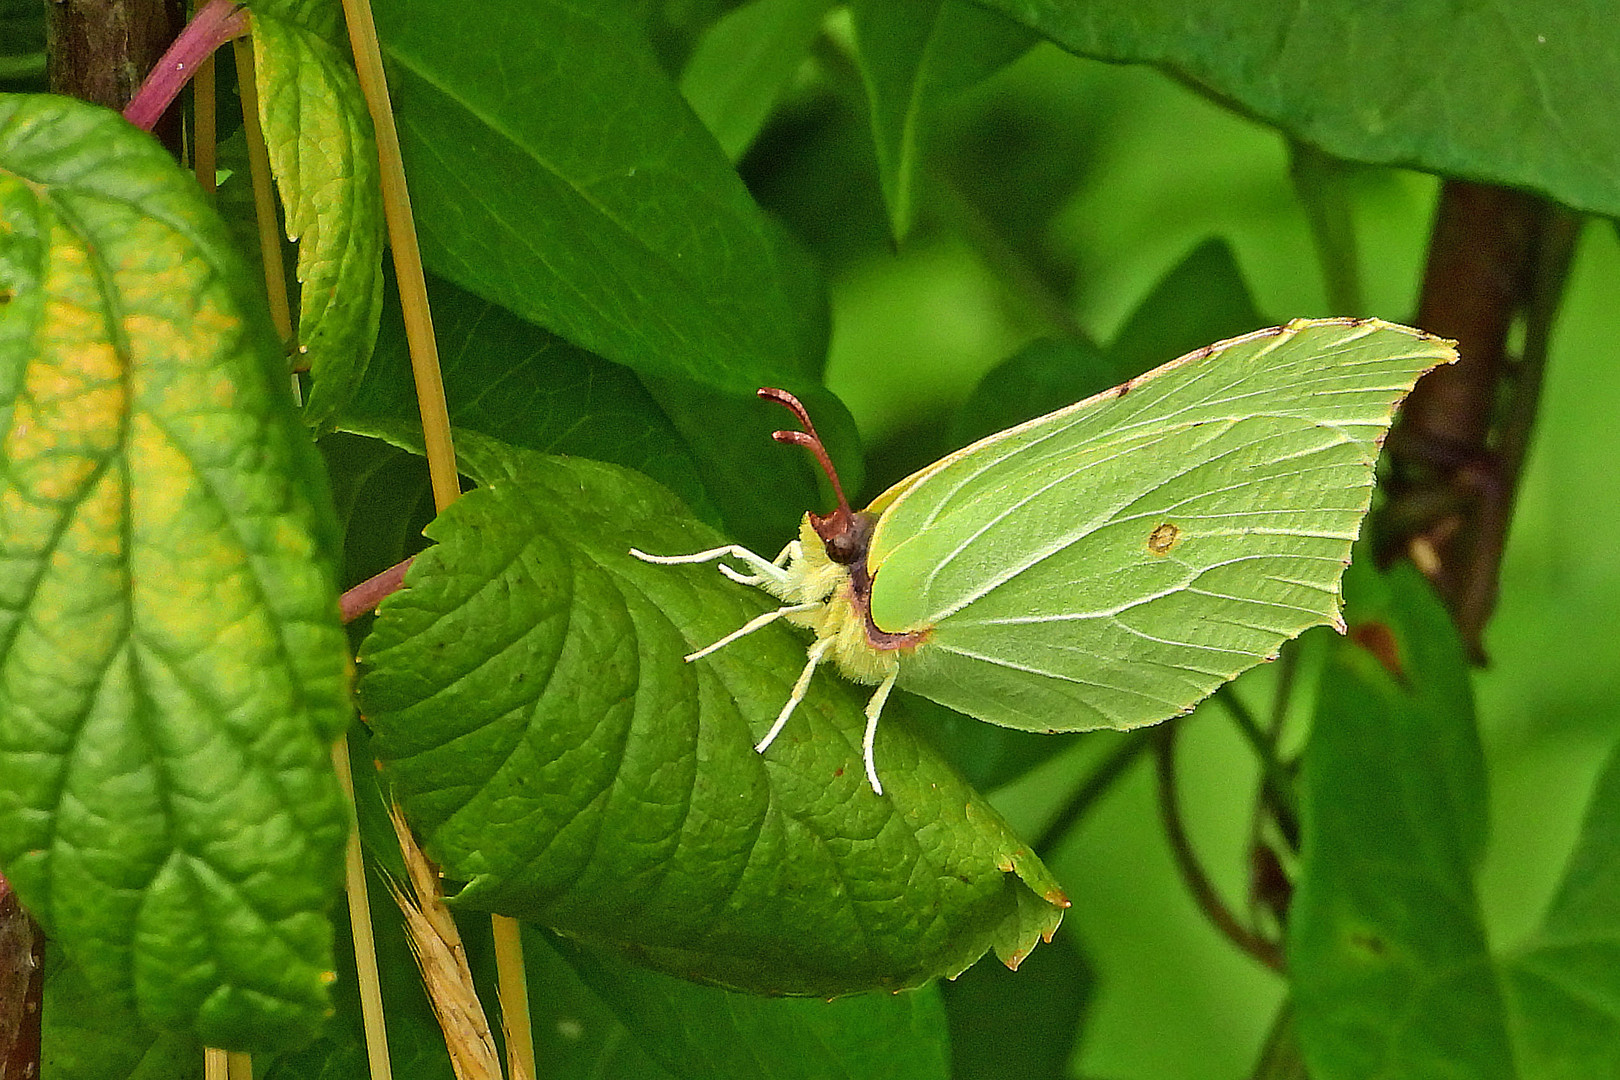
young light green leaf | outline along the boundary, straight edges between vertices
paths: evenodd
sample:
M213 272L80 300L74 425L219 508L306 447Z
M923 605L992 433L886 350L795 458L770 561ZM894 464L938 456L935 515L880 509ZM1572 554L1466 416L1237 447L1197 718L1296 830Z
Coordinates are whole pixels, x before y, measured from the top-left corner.
M326 910L336 891L347 822L327 749L347 717L348 656L334 601L335 532L323 471L288 398L285 366L259 292L192 179L155 142L110 112L68 99L0 97L0 683L0 864L24 901L95 986L150 1027L186 1032L214 1045L263 1048L306 1037L324 1015L332 955Z
M781 93L808 53L832 4L830 0L754 0L718 20L703 36L681 74L680 91L720 144L728 159L734 162L742 157L764 124Z
M1063 896L1039 863L982 800L901 725L886 730L882 748L893 780L892 799L873 798L861 773L859 696L836 679L817 684L802 724L768 756L752 746L778 712L804 644L784 627L768 628L710 662L683 665L681 657L760 612L760 600L701 567L657 568L631 557L630 547L676 552L720 542L661 489L625 470L576 459L552 459L468 439L458 446L465 466L487 484L456 502L429 530L439 543L414 562L404 590L386 601L363 648L362 694L389 780L445 873L467 881L460 902L540 921L576 938L623 948L642 962L675 974L759 991L819 995L908 986L965 968L990 947L1013 963L1058 925Z
M1614 122L1606 94L1620 82L1620 22L1563 0L1528 0L1506 7L1462 6L1435 0L1381 6L1374 13L1357 0L1330 0L1305 6L1278 0L982 0L1074 52L1110 61L1153 63L1338 158L1369 163L1402 165L1540 191L1567 205L1609 216L1620 215L1620 129Z
M926 126L939 99L988 75L1026 50L1036 38L1021 25L963 0L856 0L851 4L859 66L867 89L877 161L894 240L903 242L913 225L915 191Z
M311 384L304 412L308 424L322 428L355 390L366 369L376 340L382 305L383 224L377 151L369 116L348 56L313 29L266 13L256 6L252 22L260 118L283 205L287 235L299 243L297 274L300 284L297 338L299 359L307 362Z
M795 386L814 381L822 357L805 353L804 313L794 305L795 284L770 226L711 137L657 63L642 34L621 6L582 0L489 0L423 20L402 0L376 4L426 262L435 272L596 354L642 373L686 378L737 396L776 379Z
M347 48L348 42L342 0L252 0L250 5L255 16L268 16L284 24L294 24L303 31L313 35L340 52Z

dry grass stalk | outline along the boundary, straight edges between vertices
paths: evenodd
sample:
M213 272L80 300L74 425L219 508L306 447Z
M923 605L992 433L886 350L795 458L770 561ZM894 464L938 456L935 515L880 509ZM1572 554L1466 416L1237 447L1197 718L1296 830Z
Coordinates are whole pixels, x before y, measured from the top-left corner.
M409 942L423 976L425 988L443 1032L457 1080L502 1080L500 1057L475 987L458 931L440 893L437 873L417 846L396 804L390 806L390 813L410 879L412 895L407 895L398 883L389 878L389 888L404 917Z

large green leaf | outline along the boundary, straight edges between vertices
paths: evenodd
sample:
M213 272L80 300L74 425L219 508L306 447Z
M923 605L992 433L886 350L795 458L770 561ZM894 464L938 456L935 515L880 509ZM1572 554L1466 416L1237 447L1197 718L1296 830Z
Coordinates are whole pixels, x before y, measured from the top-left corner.
M1483 759L1475 728L1465 653L1445 612L1417 571L1405 566L1387 578L1353 567L1348 637L1336 646L1303 764L1303 872L1290 913L1289 960L1294 982L1299 1036L1315 1080L1377 1076L1454 1076L1540 1079L1612 1076L1620 1065L1620 965L1615 962L1620 922L1620 758L1612 762L1598 785L1568 873L1539 930L1515 949L1493 952L1484 930L1473 877L1484 844L1486 801Z
M214 1045L263 1047L306 1036L324 1014L332 958L327 908L336 890L347 822L327 751L347 715L348 657L334 602L335 531L323 471L289 399L285 363L251 278L198 189L157 144L110 112L62 98L0 98L0 556L0 861L19 895L95 987L150 1026L191 1033Z
M1505 6L1426 0L1373 6L1354 0L1328 0L1306 6L1278 0L978 0L1023 22L1070 51L1107 60L1153 63L1338 158L1372 163L1401 165L1541 191L1572 207L1613 216L1620 213L1620 128L1614 124L1608 94L1620 81L1620 21L1602 0L1530 0Z
M337 5L329 2L297 4L264 2L254 5L252 24L260 118L282 202L287 235L300 243L296 273L301 286L296 334L300 363L312 376L304 415L311 426L324 426L354 391L366 369L376 339L382 304L383 223L376 143L356 75L344 50L327 39L337 26ZM283 18L269 13L291 8Z
M961 970L990 948L1012 963L1057 926L1063 896L1038 862L982 800L899 723L885 725L879 742L893 796L879 800L865 786L859 756L862 694L837 679L818 681L778 744L760 756L751 747L779 710L803 661L804 641L783 626L770 627L695 665L680 658L762 611L762 597L698 566L673 570L634 560L627 549L685 552L721 543L662 490L634 473L582 460L547 458L464 439L462 463L488 485L459 499L429 530L439 544L416 559L404 590L387 600L363 649L362 694L389 780L445 873L467 882L459 901L543 922L579 939L612 945L671 973L755 990L825 996L878 987L898 988Z
M812 382L822 358L804 353L803 313L795 306L791 267L769 226L708 132L692 113L621 6L585 0L486 0L476 5L427 0L387 0L375 7L391 68L391 82L425 259L435 272L605 358L648 374L684 378L739 395L761 386Z

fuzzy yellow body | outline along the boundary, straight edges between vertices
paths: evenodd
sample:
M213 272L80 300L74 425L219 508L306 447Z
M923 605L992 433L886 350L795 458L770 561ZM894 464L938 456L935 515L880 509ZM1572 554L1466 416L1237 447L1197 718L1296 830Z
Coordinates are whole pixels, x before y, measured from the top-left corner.
M879 684L898 669L898 651L877 649L868 640L864 616L856 606L850 569L829 559L807 513L801 524L799 536L785 551L788 560L782 580L764 580L760 586L789 605L820 604L814 609L784 614L785 620L813 631L818 642L829 638L833 641L825 650L845 677L862 684Z

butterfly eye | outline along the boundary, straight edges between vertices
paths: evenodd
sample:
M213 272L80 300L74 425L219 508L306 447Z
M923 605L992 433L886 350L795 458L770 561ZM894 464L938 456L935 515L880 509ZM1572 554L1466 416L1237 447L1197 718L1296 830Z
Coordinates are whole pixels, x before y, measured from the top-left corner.
M828 559L834 563L845 566L864 565L875 523L874 514L850 512L842 507L827 515L810 514L811 524L822 541Z

